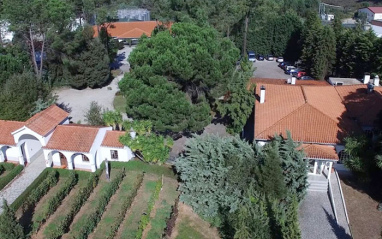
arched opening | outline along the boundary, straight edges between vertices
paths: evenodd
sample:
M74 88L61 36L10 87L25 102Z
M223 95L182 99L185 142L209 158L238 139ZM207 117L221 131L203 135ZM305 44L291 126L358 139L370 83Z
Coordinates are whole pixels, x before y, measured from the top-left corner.
M88 156L82 153L77 153L72 155L73 168L75 169L79 169L90 170L91 168L90 160Z
M53 150L55 151L51 151L48 155L49 160L51 160L51 165L57 167L65 168L69 168L68 163L67 156L66 158L65 154L59 151Z
M42 145L40 141L34 136L29 134L25 134L19 137L18 144L21 148L21 152L24 159L24 162L31 162L35 159L41 154L42 154Z
M0 148L0 162L6 162L8 159L7 154L6 152L8 148L11 148L8 146L4 146Z
M63 153L59 152L60 163L62 167L67 168L68 164L68 162L65 155Z

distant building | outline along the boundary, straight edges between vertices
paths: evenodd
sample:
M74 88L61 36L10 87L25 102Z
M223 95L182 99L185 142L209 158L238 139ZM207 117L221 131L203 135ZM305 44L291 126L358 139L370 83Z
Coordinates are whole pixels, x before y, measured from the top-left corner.
M358 10L358 14L363 13L365 13L367 17L367 21L370 22L374 20L382 20L382 7L368 7L366 8L362 8Z
M149 21L151 20L150 15L150 11L146 9L137 8L135 9L123 9L117 10L117 17L119 22L142 21Z
M0 44L2 41L3 45L4 43L8 43L12 42L14 33L11 31L9 29L10 24L8 22L4 21L0 21Z

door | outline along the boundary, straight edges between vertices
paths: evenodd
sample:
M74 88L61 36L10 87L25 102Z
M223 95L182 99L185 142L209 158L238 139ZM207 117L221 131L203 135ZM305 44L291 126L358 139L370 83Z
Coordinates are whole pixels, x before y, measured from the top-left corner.
M59 152L61 167L62 165L65 169L68 165L67 160L65 156L66 155L64 155L60 152Z

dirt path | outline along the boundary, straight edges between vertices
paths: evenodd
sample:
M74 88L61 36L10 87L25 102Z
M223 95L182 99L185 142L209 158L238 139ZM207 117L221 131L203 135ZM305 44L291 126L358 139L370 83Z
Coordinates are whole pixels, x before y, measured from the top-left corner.
M31 238L32 239L39 239L44 238L43 232L44 232L46 227L57 217L64 213L67 209L67 205L70 203L70 199L75 196L83 185L79 182L64 199L61 204L57 209L54 214L50 216L48 220L45 222L37 233L32 235Z
M187 218L190 223L190 226L197 229L197 231L201 233L205 238L212 239L220 239L219 233L217 229L212 227L211 227L209 223L203 220L194 212L190 206L186 205L183 203L179 203L178 206L179 211L178 216L176 220L176 224L171 236L170 239L176 239L178 235L179 227L179 226L183 220L187 220Z
M131 226L133 224L138 224L135 226L138 226L139 221L143 212L146 210L148 201L149 201L151 195L150 191L147 191L146 186L148 182L152 181L154 182L160 178L156 175L148 174L146 174L143 180L142 185L139 190L138 189L137 195L134 199L134 200L126 214L124 219L119 228L119 229L114 238L119 239L119 238L123 238L123 234L125 231L127 226ZM134 216L134 220L129 224L128 224L127 220L132 216Z

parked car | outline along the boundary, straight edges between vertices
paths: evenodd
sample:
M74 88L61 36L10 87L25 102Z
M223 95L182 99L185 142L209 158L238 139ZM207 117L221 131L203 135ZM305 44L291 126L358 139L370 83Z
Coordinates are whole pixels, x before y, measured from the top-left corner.
M305 76L307 75L300 77L299 80L313 80L315 79L309 76Z
M248 51L248 60L251 62L255 62L256 60L256 54L252 51Z
M296 73L300 71L300 69L293 67L290 68L285 70L286 75L287 74L291 74Z
M299 78L306 75L306 72L302 71L297 71L299 72L294 72L291 74L295 77Z
M284 62L284 58L283 57L279 57L275 60L280 63Z
M281 67L284 71L292 67L294 67L292 63L286 63L281 66Z
M273 55L267 55L266 59L269 61L273 61L274 59Z
M278 66L281 68L282 68L287 64L291 64L287 62L280 62Z
M258 60L260 61L264 61L264 56L259 54L257 57Z

